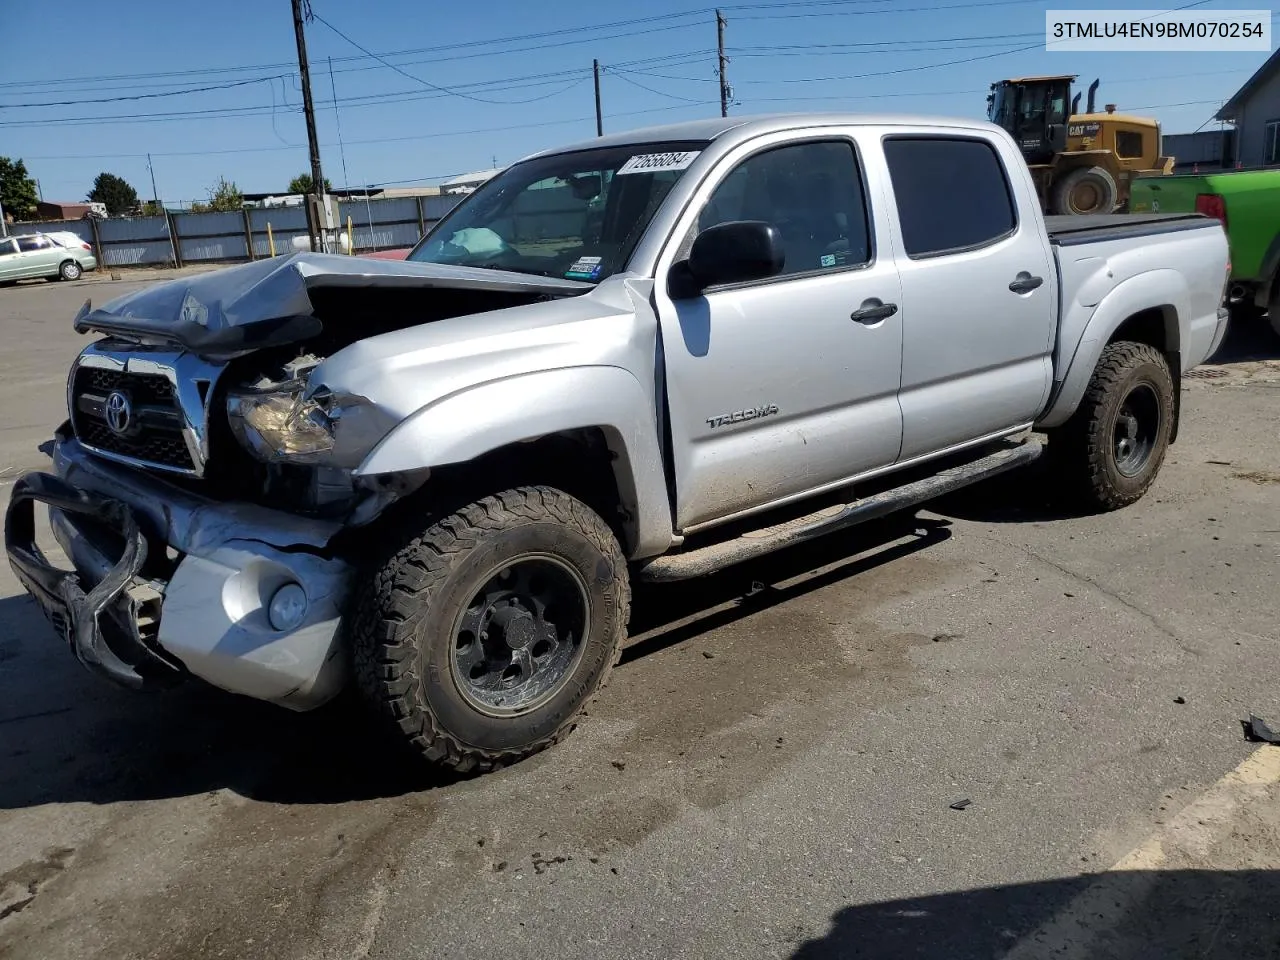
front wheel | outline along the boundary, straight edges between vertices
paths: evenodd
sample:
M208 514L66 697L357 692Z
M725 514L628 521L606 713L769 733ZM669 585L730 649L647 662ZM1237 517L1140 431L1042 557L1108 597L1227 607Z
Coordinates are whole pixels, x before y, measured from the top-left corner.
M1050 438L1049 450L1070 492L1090 506L1104 510L1117 510L1139 500L1155 480L1167 451L1174 418L1174 386L1166 359L1158 350L1144 343L1116 342L1106 346L1074 416Z
M551 487L522 487L482 499L434 522L407 542L368 576L351 612L350 629L357 686L423 757L461 771L493 769L540 751L569 733L586 702L603 686L621 651L629 615L630 591L624 556L613 533L598 515L576 499Z

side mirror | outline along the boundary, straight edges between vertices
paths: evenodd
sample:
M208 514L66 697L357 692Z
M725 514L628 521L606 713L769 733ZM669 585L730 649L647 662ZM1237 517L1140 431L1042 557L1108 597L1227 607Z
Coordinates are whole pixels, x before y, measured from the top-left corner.
M694 241L688 259L677 265L672 278L672 296L694 297L710 286L763 279L780 274L785 264L785 255L778 229L765 221L730 221L713 226L701 232Z

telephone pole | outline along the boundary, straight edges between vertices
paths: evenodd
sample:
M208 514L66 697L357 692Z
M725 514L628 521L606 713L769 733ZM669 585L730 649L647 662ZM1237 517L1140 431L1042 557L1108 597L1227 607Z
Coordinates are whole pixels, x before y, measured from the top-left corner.
M151 156L148 152L147 157L147 162L153 190L153 201L158 213L163 214L160 204L156 184L153 165L152 164Z
M600 67L598 59L593 59L593 66L594 82L597 137L602 136L603 131L602 124L602 108L600 82Z
M303 0L292 0L292 7L309 150L313 193L325 197L324 184L316 129L304 32L303 13ZM322 248L319 242L321 234L320 225L316 220L316 214L307 217L312 252Z
M718 55L721 108L721 116L726 118L730 93L726 73L727 59L725 55L724 36L726 21L720 10L716 9L716 13L718 44Z

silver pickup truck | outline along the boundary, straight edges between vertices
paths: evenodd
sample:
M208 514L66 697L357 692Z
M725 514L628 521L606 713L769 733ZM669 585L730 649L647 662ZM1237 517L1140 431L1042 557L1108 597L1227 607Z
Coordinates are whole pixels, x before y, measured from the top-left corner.
M463 770L488 770L530 755L563 737L612 669L627 633L632 581L688 579L918 503L1047 455L1057 459L1065 491L1102 510L1124 507L1148 490L1178 429L1180 376L1214 352L1225 332L1229 248L1220 223L1197 215L1044 218L1018 146L995 125L949 119L826 114L715 119L604 137L521 160L463 200L399 263L309 253L264 260L152 286L76 316L75 329L100 335L75 361L67 382L69 417L46 447L54 466L15 483L6 519L6 552L17 575L84 665L127 686L153 688L192 678L301 712L353 689L422 757ZM75 571L57 569L36 544L38 502Z

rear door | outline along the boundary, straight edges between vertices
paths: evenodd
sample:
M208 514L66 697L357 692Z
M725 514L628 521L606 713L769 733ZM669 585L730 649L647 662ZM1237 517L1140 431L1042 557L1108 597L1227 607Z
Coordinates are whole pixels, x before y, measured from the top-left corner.
M897 261L902 280L903 361L900 398L903 418L902 461L928 455L1030 424L1046 403L1052 383L1052 352L1055 340L1057 278L1055 262L1026 168L1012 144L976 131L941 129L885 135L882 140L892 193Z
M21 256L16 239L12 238L0 239L0 280L6 281L16 279L20 276Z
M707 177L659 258L655 294L662 334L675 475L677 528L684 531L790 499L894 462L902 434L897 395L901 356L900 283L892 255L879 238L887 222L867 179L852 132L827 131L804 138L794 132L763 137L735 148ZM665 284L673 261L686 253L698 231L732 220L766 220L779 228L786 258L782 274L764 280L713 287L696 297L672 301ZM886 316L853 319L855 312L884 304Z
M17 237L20 252L21 276L27 278L55 275L62 258L63 250L47 237L34 235Z

